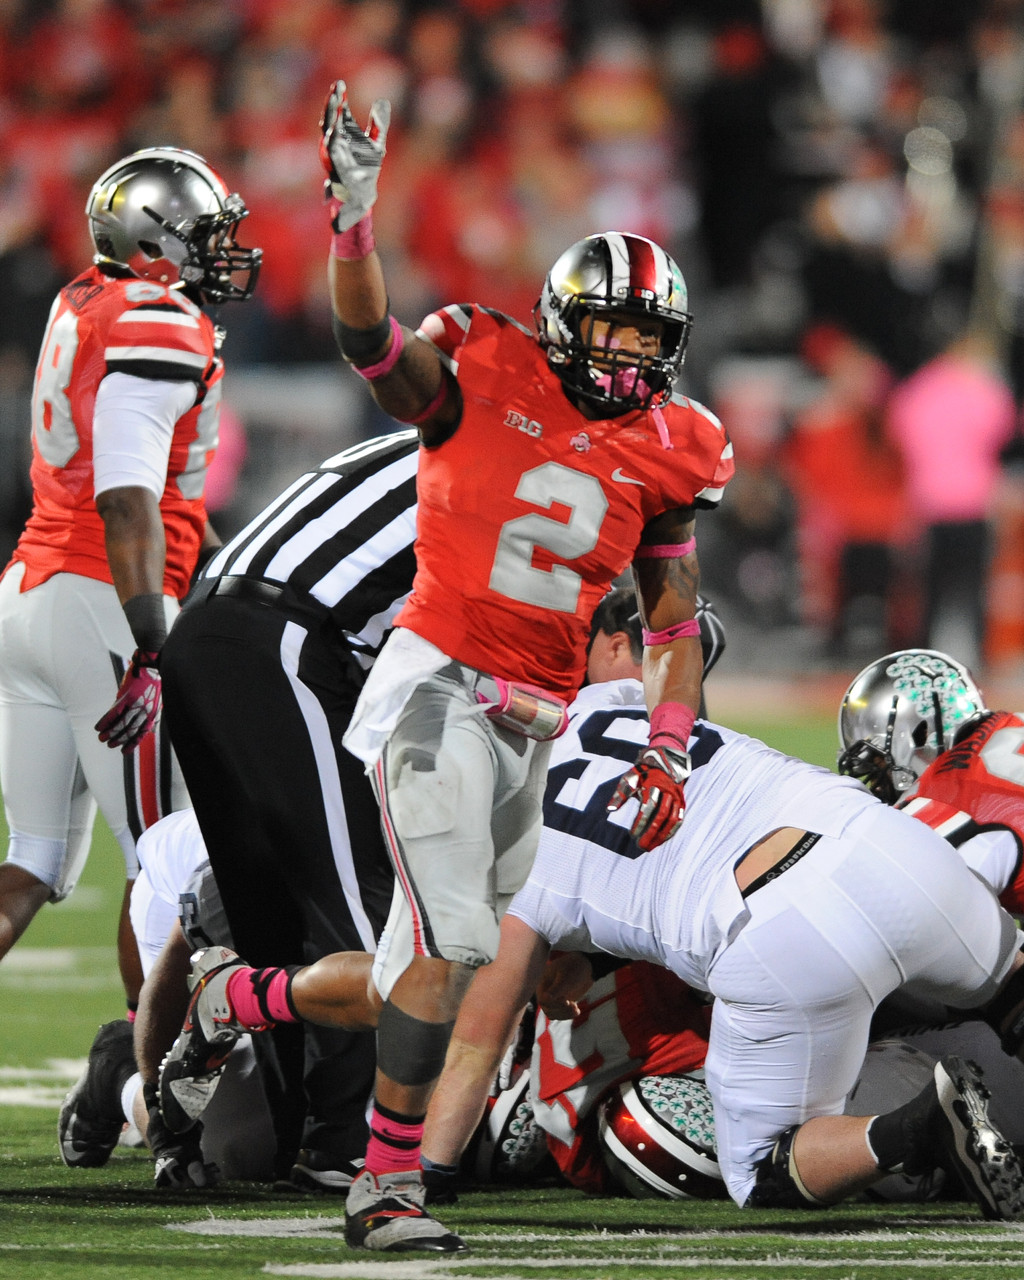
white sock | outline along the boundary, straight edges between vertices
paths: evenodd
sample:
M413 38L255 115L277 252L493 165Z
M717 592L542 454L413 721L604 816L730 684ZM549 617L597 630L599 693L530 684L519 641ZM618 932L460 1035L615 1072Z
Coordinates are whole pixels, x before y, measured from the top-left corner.
M137 1070L127 1080L121 1091L121 1106L126 1122L130 1125L134 1124L134 1102L142 1087L142 1080L141 1075Z

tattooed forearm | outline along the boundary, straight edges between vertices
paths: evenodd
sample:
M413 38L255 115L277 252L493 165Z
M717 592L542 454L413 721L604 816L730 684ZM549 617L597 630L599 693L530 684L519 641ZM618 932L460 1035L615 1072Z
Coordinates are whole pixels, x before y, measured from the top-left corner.
M700 581L699 564L695 548L695 514L691 508L666 513L649 523L644 532L641 544L641 553L634 559L633 570L643 625L651 629L657 629L695 616L697 595Z

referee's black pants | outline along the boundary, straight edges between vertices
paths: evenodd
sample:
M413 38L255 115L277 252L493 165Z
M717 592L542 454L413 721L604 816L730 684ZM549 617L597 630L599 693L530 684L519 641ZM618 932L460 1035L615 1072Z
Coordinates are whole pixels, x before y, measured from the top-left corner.
M345 642L327 618L250 599L213 595L187 604L173 625L160 659L166 723L187 784L238 953L253 966L309 963L338 950L372 950L390 908L393 874L381 836L378 809L362 765L341 746L359 691L360 676ZM375 1071L375 1036L309 1026L279 1028L273 1034L285 1079L283 1103L305 1114L304 1132L292 1143L345 1160L363 1156L367 1139L365 1111ZM304 1044L305 1099L298 1100L286 1081ZM291 1153L279 1150L278 1168L290 1167Z

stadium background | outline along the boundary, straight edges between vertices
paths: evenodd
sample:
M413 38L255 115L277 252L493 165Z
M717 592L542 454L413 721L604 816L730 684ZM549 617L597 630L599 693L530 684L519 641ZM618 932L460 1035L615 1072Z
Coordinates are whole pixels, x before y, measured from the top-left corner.
M721 513L700 522L703 583L727 622L730 648L708 684L712 714L822 765L834 762L834 707L850 675L891 640L916 643L920 635L920 532L879 425L887 394L971 324L987 334L1018 405L1024 391L1024 1L1007 0L462 0L0 0L0 565L27 516L31 376L53 294L91 258L83 207L91 182L108 163L137 146L172 143L199 150L243 193L252 213L242 239L264 246L266 266L255 301L225 313L228 416L210 492L215 524L227 535L305 466L387 425L360 384L338 366L330 332L315 126L329 81L347 77L359 120L379 94L396 108L376 225L397 316L413 325L435 304L478 299L528 322L541 279L561 248L589 232L617 227L660 240L683 265L697 322L682 385L721 415L736 442L739 467ZM154 1197L146 1158L119 1150L106 1170L68 1171L56 1159L53 1118L97 1025L121 1007L109 929L122 891L119 857L102 822L82 886L68 903L42 913L0 969L3 1273L48 1280L73 1266L81 1277L280 1273L355 1274L329 1266L337 1243L178 1243L167 1222L239 1214L309 1215L307 1204L266 1204L230 1190L202 1202ZM994 1276L1019 1262L1019 1237L944 1208L889 1236L885 1211L863 1206L747 1240L729 1205L680 1219L673 1205L582 1207L562 1194L522 1207L469 1200L455 1225L489 1231L505 1211L519 1251L541 1252L531 1232L549 1222L575 1253L601 1252L600 1274L630 1276L841 1275ZM1011 439L988 499L996 555L987 579L985 648L975 656L990 705L1024 706L1024 483ZM825 466L812 519L799 486L799 426L818 408L822 440L838 398L856 447ZM873 590L840 617L834 571L850 533L889 553L888 595ZM679 1246L709 1255L672 1264L663 1230L697 1225L712 1238ZM509 1272L496 1244L476 1244L482 1269ZM609 1249L652 1252L632 1267L606 1262ZM860 396L842 400L852 363ZM548 1260L515 1273L552 1274ZM558 1273L594 1275L597 1262ZM586 1241L588 1225L613 1235ZM639 1226L651 1237L620 1242Z
M717 675L720 714L749 706L827 706L864 659L897 644L921 643L921 516L911 508L884 425L886 396L969 327L984 333L1018 404L1024 389L1024 4L1014 0L594 0L0 0L0 552L5 559L27 513L28 411L32 371L52 296L92 255L82 210L90 184L108 162L138 146L173 143L202 152L244 196L252 212L241 238L266 250L257 298L218 316L228 327L225 434L209 492L216 525L228 534L311 461L387 426L363 387L338 367L330 331L316 123L329 81L345 76L360 121L374 96L392 98L394 119L375 224L398 317L412 325L437 304L480 299L528 323L542 277L560 250L586 233L615 227L658 239L682 264L696 321L682 387L719 413L737 444L738 470L721 513L700 523L703 582L729 625L730 648ZM1024 491L1017 429L1005 446L984 512L995 536L982 649L956 624L941 637L979 670L992 704L1015 699L1024 671ZM875 548L850 600L837 595L838 564L848 542ZM807 453L829 437L838 401L842 428L822 476ZM850 395L843 352L858 366L859 391Z

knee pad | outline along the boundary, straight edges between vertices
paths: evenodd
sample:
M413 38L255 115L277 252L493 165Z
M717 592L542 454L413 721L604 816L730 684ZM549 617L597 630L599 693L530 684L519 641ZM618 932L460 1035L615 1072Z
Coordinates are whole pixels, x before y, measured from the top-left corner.
M12 830L8 849L7 862L29 873L50 889L50 901L57 902L67 897L74 887L85 861L85 857L76 858L72 853L69 857L69 846L66 840L33 836ZM88 842L85 842L85 852L88 853Z
M1010 975L1002 988L990 1002L979 1011L981 1016L999 1035L1003 1051L1016 1057L1024 1042L1024 965ZM1015 1010L1019 1004L1021 1007L1009 1026L1004 1031L1001 1026L1007 1016Z
M755 1168L756 1182L743 1207L760 1208L809 1208L824 1207L824 1203L810 1194L799 1177L793 1157L792 1148L799 1125L793 1125L781 1135L770 1153L757 1162Z

